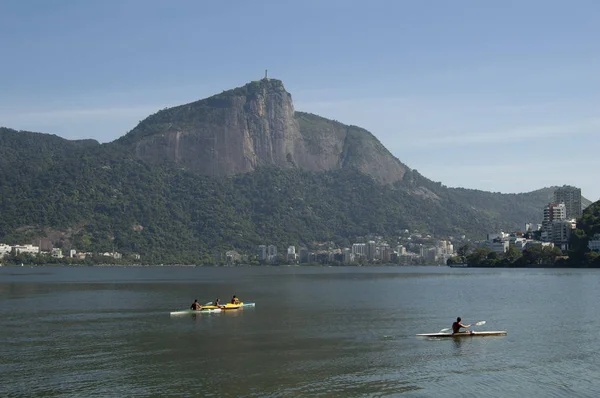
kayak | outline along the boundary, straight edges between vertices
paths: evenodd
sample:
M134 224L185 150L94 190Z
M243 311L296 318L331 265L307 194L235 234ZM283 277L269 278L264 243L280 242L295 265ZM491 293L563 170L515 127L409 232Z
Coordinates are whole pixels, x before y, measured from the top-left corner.
M210 313L219 313L223 310L220 308L204 308L200 310L194 310L190 309L179 311L170 312L170 315L182 315L189 314Z
M223 310L236 310L245 307L254 307L255 303L254 302L250 302L246 303L241 302L238 304L227 303L225 304L220 304L219 306L209 305L205 305L201 307L204 309L215 309L219 308Z
M206 305L202 306L202 309L210 309L212 310L219 309L224 311L229 310L236 310L243 307L241 305L237 305L229 304L230 303L222 305L217 306L211 305Z
M483 331L479 332L475 332L471 333L467 332L453 333L455 334L449 333L433 333L417 334L416 336L428 337L445 338L456 338L465 337L488 336L502 336L507 335L507 331Z
M240 302L237 304L227 303L223 305L220 305L220 307L227 310L228 309L235 309L243 307L254 307L256 303L252 302L244 303L245 302Z

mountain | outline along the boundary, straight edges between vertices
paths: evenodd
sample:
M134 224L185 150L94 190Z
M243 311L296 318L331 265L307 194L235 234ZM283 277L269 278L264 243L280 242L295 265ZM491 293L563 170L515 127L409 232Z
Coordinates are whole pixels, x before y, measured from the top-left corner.
M129 133L118 141L121 145L130 146L140 159L153 164L171 163L204 175L218 177L250 172L261 166L275 166L283 168L297 168L309 171L326 171L354 167L381 182L392 183L402 179L407 167L397 159L368 131L354 126L348 126L312 114L295 112L290 94L286 91L281 81L273 79L263 79L203 100L184 105L162 110L144 120Z
M524 222L541 222L543 206L552 199L552 187L521 194L504 194L448 187L428 179L399 161L368 131L310 114L294 111L290 95L279 80L262 80L197 102L162 110L144 120L126 135L110 143L100 144L93 140L71 141L45 134L0 128L0 243L37 243L42 239L58 247L88 251L119 251L126 254L139 253L147 263L191 263L209 260L213 252L231 249L254 253L258 244L276 244L280 249L292 245L311 247L328 240L346 246L369 234L383 235L392 241L404 229L429 233L441 238L462 235L480 240L487 232L523 229Z

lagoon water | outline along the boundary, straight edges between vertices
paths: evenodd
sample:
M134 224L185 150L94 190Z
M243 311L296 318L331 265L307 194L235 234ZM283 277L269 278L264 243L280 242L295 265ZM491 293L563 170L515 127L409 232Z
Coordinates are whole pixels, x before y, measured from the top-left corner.
M465 269L442 267L246 267L224 268L201 267L1 267L0 272L0 397L203 397L370 397L374 396L445 397L473 396L484 397L589 397L600 396L600 270L570 269ZM468 323L487 320L478 330L508 330L508 336L453 339L416 338L415 333L436 332L449 326L457 315ZM257 306L234 312L170 317L169 312L187 308L196 297L202 303L215 299L228 300L233 293Z

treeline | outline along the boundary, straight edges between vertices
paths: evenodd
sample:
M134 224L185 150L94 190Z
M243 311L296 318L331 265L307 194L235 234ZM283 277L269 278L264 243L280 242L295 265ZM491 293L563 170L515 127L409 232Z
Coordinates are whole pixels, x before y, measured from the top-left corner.
M465 245L458 250L459 255L448 260L448 265L465 263L473 267L526 267L549 266L566 266L566 258L559 247L553 247L537 245L532 246L522 251L511 245L506 253L498 253L488 248L479 248L471 249L470 245Z

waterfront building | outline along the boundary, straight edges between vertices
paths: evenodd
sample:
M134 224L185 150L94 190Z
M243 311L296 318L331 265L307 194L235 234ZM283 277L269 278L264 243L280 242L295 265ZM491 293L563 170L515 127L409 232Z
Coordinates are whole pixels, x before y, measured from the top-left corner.
M379 256L382 262L385 263L390 263L391 261L391 250L389 245L388 244L384 244L384 245L379 246Z
M566 205L563 203L550 203L544 208L544 212L542 224L542 231L541 238L543 241L550 242L552 241L552 225L553 221L558 221L566 219Z
M269 261L273 261L277 259L277 247L274 245L269 245L267 248L267 256Z
M551 235L552 237L551 241L556 245L561 247L562 250L566 250L571 236L571 232L575 229L576 225L574 221L570 220L556 220L552 222L552 231Z
M289 246L287 250L287 260L293 262L295 262L297 258L297 256L295 252L295 246Z
M258 260L261 261L266 261L267 259L267 246L265 245L259 245L258 248Z
M299 262L302 263L308 263L309 261L309 251L306 247L302 247L299 251Z
M366 244L364 243L354 243L352 246L352 253L356 256L354 257L366 256Z
M375 241L369 241L367 244L366 249L366 253L368 261L369 260L375 260L373 259L377 258L377 245Z

